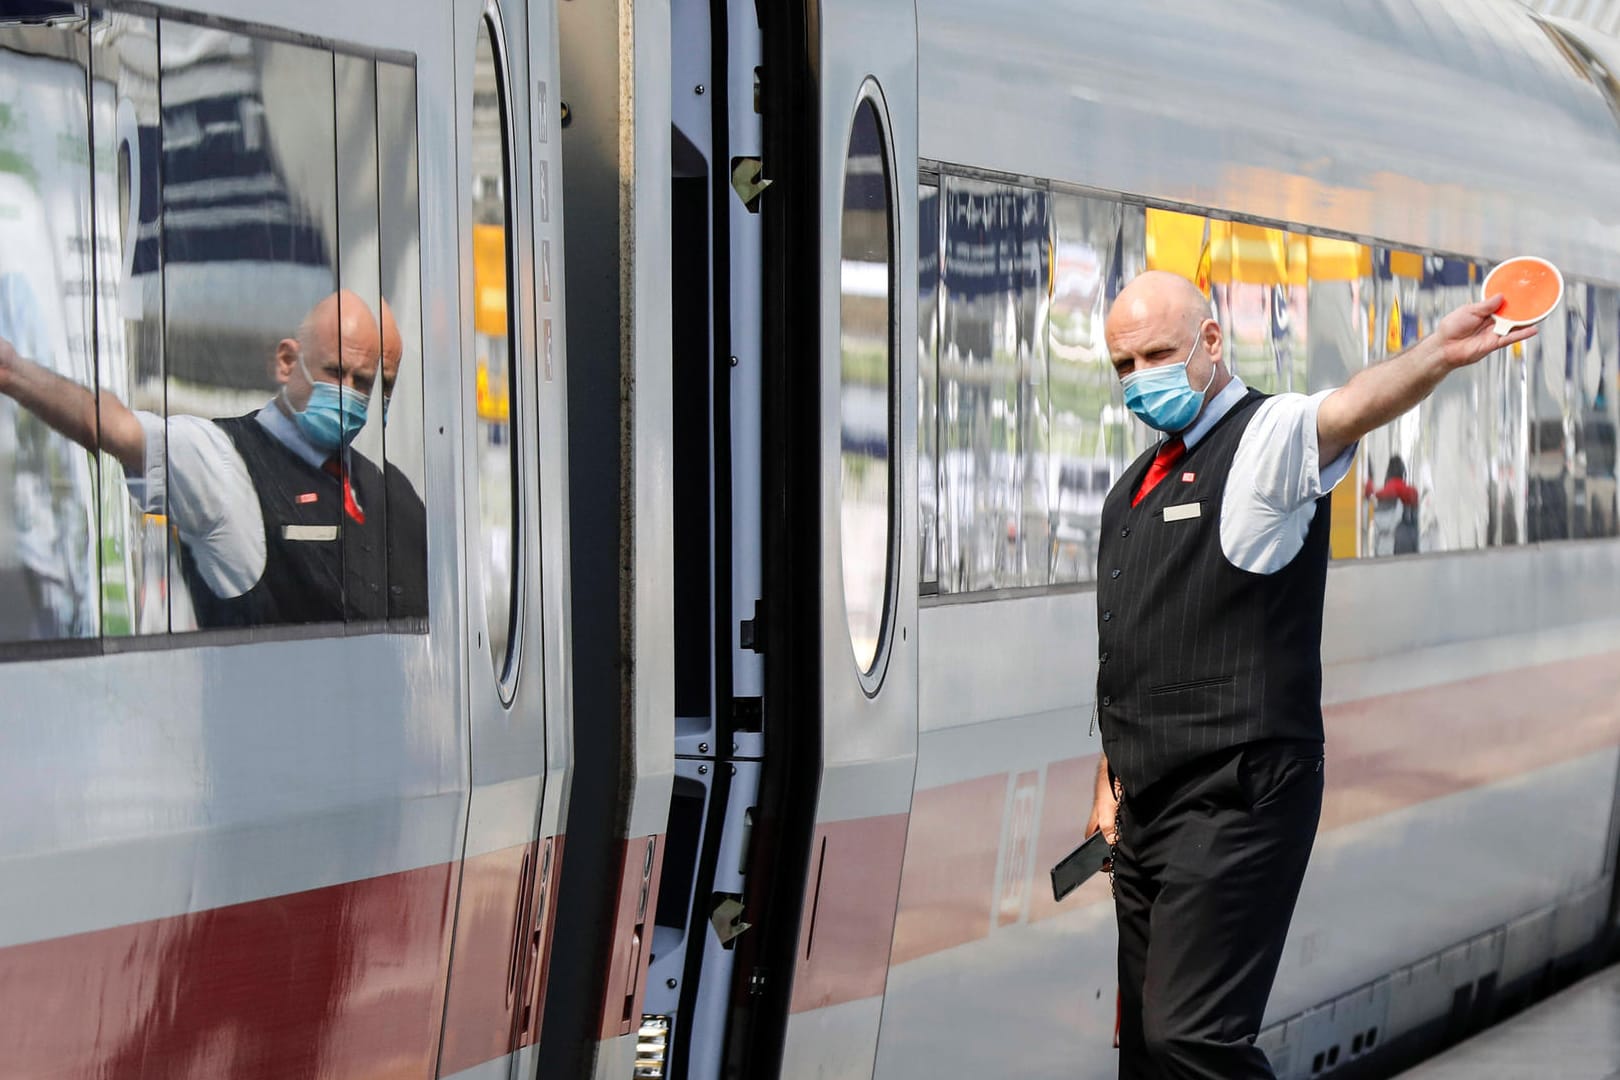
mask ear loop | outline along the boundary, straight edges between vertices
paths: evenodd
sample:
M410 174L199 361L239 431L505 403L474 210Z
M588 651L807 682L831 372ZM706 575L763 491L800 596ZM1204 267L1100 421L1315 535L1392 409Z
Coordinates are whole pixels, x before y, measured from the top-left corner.
M305 409L299 409L292 406L290 399L287 395L287 386L284 382L280 389L279 395L287 411L295 415L301 415L306 412L309 404L307 399ZM316 381L308 370L301 344L298 353L297 365L312 388L311 399L313 398L313 388L316 384Z

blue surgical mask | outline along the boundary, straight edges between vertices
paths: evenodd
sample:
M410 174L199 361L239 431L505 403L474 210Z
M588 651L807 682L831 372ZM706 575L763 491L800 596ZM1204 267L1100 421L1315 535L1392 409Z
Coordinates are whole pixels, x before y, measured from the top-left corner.
M1202 338L1201 333L1194 341L1186 359L1178 364L1154 367L1135 372L1122 380L1125 404L1148 426L1167 433L1180 432L1192 424L1199 414L1209 386L1213 382L1214 370L1212 366L1210 381L1203 390L1192 388L1187 367Z
M331 453L348 446L365 426L367 415L367 399L356 391L343 389L336 384L310 379L313 388L303 411L289 408L293 419L306 438L319 449ZM304 366L305 377L309 379L308 368ZM303 367L303 360L300 356L299 363Z

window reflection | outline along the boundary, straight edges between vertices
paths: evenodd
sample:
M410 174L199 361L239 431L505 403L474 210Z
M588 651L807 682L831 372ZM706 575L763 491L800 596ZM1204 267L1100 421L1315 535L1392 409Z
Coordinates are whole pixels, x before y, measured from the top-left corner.
M1296 361L1294 346L1294 324L1303 320L1306 313L1293 307L1288 264L1288 235L1282 230L1241 223L1210 221L1212 294L1225 331L1228 361L1233 372L1249 386L1270 394L1295 389Z
M1033 193L1026 205L1020 261L1034 273L1020 273L1016 312L1020 432L1016 471L1022 486L1018 524L1019 556L1013 568L1014 582L1027 586L1045 585L1050 581L1052 558L1048 496L1051 474L1049 449L1051 404L1047 327L1051 294L1051 252L1050 195L1043 191Z
M1527 533L1528 493L1527 443L1528 408L1527 345L1535 345L1533 339L1485 358L1485 409L1488 464L1488 542L1494 546L1522 543Z
M427 612L426 516L424 506L425 452L423 418L423 361L421 328L418 169L416 126L416 73L411 67L390 63L377 64L378 121L379 235L383 310L391 315L397 342L390 339L387 315L384 324L382 420L384 453L390 470L387 497L387 546L388 616L392 619L420 620Z
M919 192L918 309L918 497L919 507L918 544L919 580L925 590L938 591L938 382L941 201L937 183L921 184Z
M1526 541L1535 542L1567 539L1571 536L1573 487L1568 454L1572 439L1567 363L1567 326L1559 311L1542 323L1537 337L1525 342L1526 368L1529 384L1530 418L1528 448L1528 508Z
M50 26L0 28L0 99L6 113L5 148L12 161L0 174L0 371L0 641L22 641L95 636L99 632L100 608L96 518L97 460L85 450L97 446L94 361L91 344L92 252L101 236L89 215L91 174L85 71L69 57L85 55L83 20L63 18Z
M870 672L876 663L887 605L891 522L892 346L893 286L890 173L880 121L874 103L864 99L856 111L846 162L840 234L841 275L840 358L841 475L840 552L848 626L857 665L862 672Z
M517 453L510 416L515 393L511 299L509 281L509 188L506 104L503 85L488 22L480 22L475 58L471 147L474 284L474 330L477 445L482 539L483 591L494 671L503 680L509 669L513 634L516 543L515 487Z
M340 338L340 355L372 369L370 386L339 384L341 405L363 411L364 421L350 445L351 474L359 462L374 463L384 461L382 412L401 360L402 345L393 312L382 304L380 276L376 64L368 58L337 54L334 61L336 156L338 191L336 243L339 278L346 293L356 295L375 317L375 339L372 326L358 327ZM371 489L364 500L355 499L365 523L352 516L340 533L346 617L352 621L382 620L387 614L386 547L390 501L384 494L387 477L371 472Z
M1025 518L1045 495L1049 582L1087 581L1094 572L1095 528L1102 497L1119 474L1154 438L1123 409L1101 335L1111 297L1140 269L1162 269L1188 277L1204 289L1226 333L1231 363L1247 384L1266 391L1315 393L1344 385L1356 372L1413 346L1449 312L1477 298L1487 266L1470 259L1383 247L1095 197L946 175L941 179L944 231L939 303L937 504L941 592L977 591L1042 582L1031 558L1041 539ZM1334 558L1457 551L1522 542L1620 535L1620 400L1620 291L1569 280L1562 310L1542 324L1540 335L1451 376L1422 405L1362 439L1356 467L1359 482L1334 489ZM1032 469L1047 474L1045 487L1030 484ZM1038 241L1049 217L1049 250Z
M1580 451L1584 459L1588 536L1609 537L1620 535L1620 524L1617 520L1616 464L1617 444L1617 402L1615 396L1616 365L1620 357L1620 296L1614 289L1591 287L1588 296L1587 319L1587 344L1582 357L1582 401L1584 441Z
M97 303L97 375L101 392L157 415L164 411L158 169L160 117L156 75L157 21L123 12L101 12L91 28L94 160ZM164 633L169 629L169 584L178 577L178 544L171 550L167 517L161 506L148 511L132 492L144 492L144 475L126 476L118 458L104 452L100 457L100 537L103 632L108 635Z
M1490 368L1476 365L1448 377L1420 407L1423 458L1426 469L1428 503L1422 516L1425 535L1422 550L1437 552L1474 549L1488 545L1490 494L1486 428L1483 407ZM1417 312L1419 337L1432 332L1439 320L1455 308L1478 297L1478 268L1469 261L1425 256Z
M1355 242L1311 236L1305 239L1303 260L1299 257L1297 245L1290 248L1289 277L1296 280L1302 268L1306 279L1305 392L1314 393L1342 386L1368 362L1368 278L1371 273L1371 250ZM1342 483L1333 490L1330 543L1332 558L1352 558L1361 552L1364 495L1357 483ZM1365 469L1368 459L1365 447L1357 453L1358 467Z
M1421 545L1421 515L1426 511L1425 496L1433 489L1421 443L1421 409L1414 409L1362 439L1364 507L1362 553L1369 556L1416 553ZM1417 341L1420 320L1418 293L1422 278L1422 257L1409 253L1375 247L1370 265L1368 343L1369 363L1381 362Z
M341 535L358 522L370 493L357 489L346 452L364 419L344 392L375 378L376 354L352 339L377 335L375 317L359 294L341 294L336 256L337 200L332 55L324 51L167 21L161 35L163 134L161 151L167 425L139 410L150 500L160 484L182 546L181 565L198 627L342 621L344 593Z
M392 389L410 369L398 320L383 295L382 251L391 252L389 281L418 338L415 187L414 76L392 74L390 101L380 102L373 61L176 21L97 11L92 31L75 21L0 30L0 100L28 101L11 114L7 146L30 165L0 172L11 237L0 262L0 549L0 639L63 637L426 615L424 510L420 501L420 411L397 442L414 478L389 465L381 421ZM389 179L390 236L380 236L379 162L396 162L394 139L405 137L403 172ZM397 560L407 570L389 587L387 538L409 534ZM60 57L90 57L88 71ZM66 44L63 35L87 35L88 44Z
M1052 484L1050 502L1054 582L1073 582L1093 579L1102 503L1109 488L1128 462L1128 426L1134 422L1124 408L1102 333L1108 304L1128 277L1121 236L1123 206L1114 201L1059 192L1053 194L1054 265L1048 339L1050 360Z
M1048 193L1029 189L950 177L945 179L945 260L940 369L942 550L941 591L966 591L1045 583L1049 572L1046 453L1049 407L1044 321L1049 265Z

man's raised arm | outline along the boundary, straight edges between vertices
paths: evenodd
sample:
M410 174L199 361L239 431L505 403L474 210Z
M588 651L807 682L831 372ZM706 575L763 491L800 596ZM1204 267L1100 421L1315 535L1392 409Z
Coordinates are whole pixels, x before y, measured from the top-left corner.
M1492 316L1502 304L1502 297L1496 296L1460 307L1443 318L1432 333L1401 354L1356 373L1346 384L1323 400L1317 416L1319 462L1330 462L1365 434L1394 420L1426 398L1450 372L1473 364L1492 352L1536 335L1535 328L1521 328L1501 337L1495 332Z
M99 431L98 426L98 398L90 390L18 354L10 342L0 337L0 392L12 398L55 430L88 450L104 449L120 461L129 473L138 474L144 469L145 435L140 423L132 411L108 391L99 395Z

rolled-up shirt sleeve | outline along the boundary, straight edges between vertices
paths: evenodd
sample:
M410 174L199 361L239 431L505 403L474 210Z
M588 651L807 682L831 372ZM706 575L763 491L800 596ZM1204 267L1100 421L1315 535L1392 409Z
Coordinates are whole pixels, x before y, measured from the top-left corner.
M1240 446L1234 465L1234 473L1242 463L1252 470L1254 492L1277 512L1286 514L1312 503L1330 490L1347 475L1357 446L1351 445L1324 466L1319 460L1317 417L1322 400L1335 391L1329 390L1308 396L1300 394L1283 394L1272 397L1262 406Z
M1353 462L1358 444L1353 444L1325 465L1319 461L1317 416L1321 403L1333 390L1310 395L1279 394L1264 401L1243 436L1233 461L1222 508L1221 537L1223 550L1234 566L1257 573L1272 573L1286 565L1301 550L1315 512L1315 502L1345 478Z
M150 412L136 412L145 436L145 464L140 477L128 477L129 492L146 513L166 514L194 560L199 575L215 595L225 600L244 594L262 578L266 562L266 539L259 501L245 463L227 434L209 419L186 415L173 416L168 421Z

